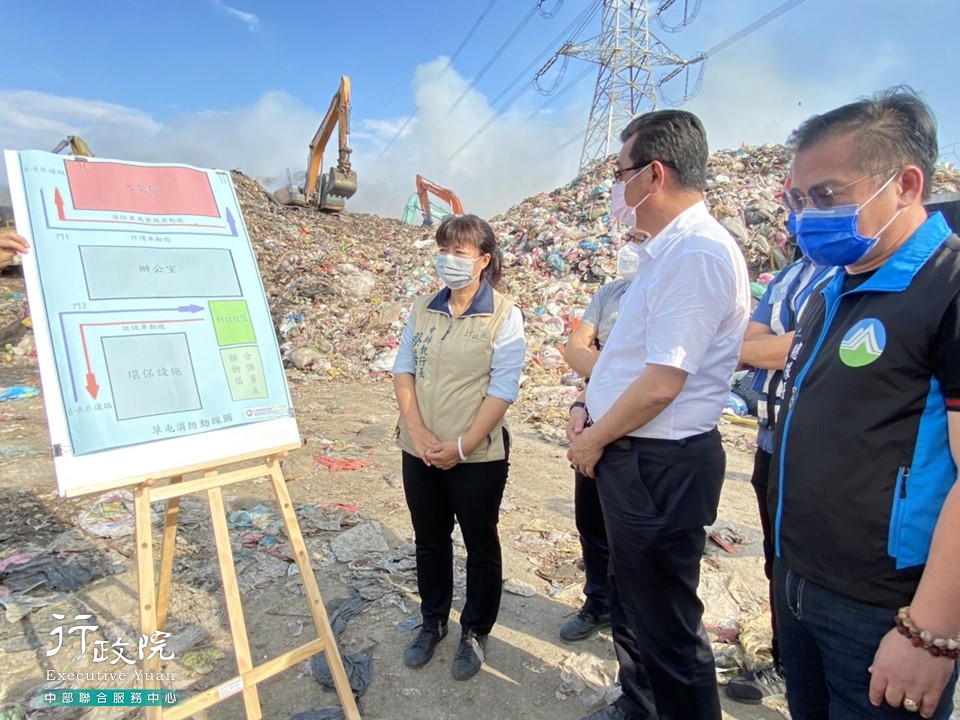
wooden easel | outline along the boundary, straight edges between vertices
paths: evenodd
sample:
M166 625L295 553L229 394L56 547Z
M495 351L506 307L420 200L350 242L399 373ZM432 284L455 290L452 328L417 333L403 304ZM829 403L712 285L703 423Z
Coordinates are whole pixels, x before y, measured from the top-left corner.
M180 500L182 496L207 491L238 672L232 679L172 707L151 707L146 709L147 720L177 720L188 717L242 691L247 720L259 720L263 718L256 684L320 652L325 652L342 708L347 720L361 720L316 581L296 515L280 465L280 460L291 446L259 454L232 457L218 462L177 469L166 484L157 484L164 479L142 478L134 488L136 541L141 632L148 637L165 626L169 607L170 591ZM270 477L318 635L316 639L260 665L253 666L241 603L221 488L262 477ZM151 502L167 501L161 553L159 585L155 586L154 553L151 529ZM143 660L144 690L158 689L160 681L147 679L158 670L159 656ZM232 470L230 466L257 459L257 465ZM202 477L183 482L183 476L202 472Z

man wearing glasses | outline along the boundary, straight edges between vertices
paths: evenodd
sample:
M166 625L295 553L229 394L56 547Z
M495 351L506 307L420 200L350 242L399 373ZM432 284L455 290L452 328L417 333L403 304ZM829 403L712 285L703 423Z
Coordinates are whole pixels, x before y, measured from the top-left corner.
M748 276L743 256L728 232L711 217L703 202L708 151L705 130L697 117L685 111L656 111L635 118L623 132L611 210L620 222L651 235L641 246L636 276L621 299L620 314L594 367L586 395L586 408L572 407L568 432L571 467L596 481L607 531L612 570L608 585L613 635L620 667L621 699L589 716L590 720L676 719L719 720L721 716L712 651L702 624L703 607L696 595L706 526L715 521L726 458L716 427L737 361L749 310ZM583 428L587 411L594 424Z
M935 121L929 108L911 90L899 89L810 118L790 136L795 155L792 186L783 199L798 217L798 242L813 262L841 269L811 295L800 321L784 373L787 390L775 437L768 506L774 525L774 581L780 651L786 676L788 701L793 719L910 717L947 718L951 715L960 622L960 484L956 483L960 432L960 244L938 212L928 217L924 208L938 151Z

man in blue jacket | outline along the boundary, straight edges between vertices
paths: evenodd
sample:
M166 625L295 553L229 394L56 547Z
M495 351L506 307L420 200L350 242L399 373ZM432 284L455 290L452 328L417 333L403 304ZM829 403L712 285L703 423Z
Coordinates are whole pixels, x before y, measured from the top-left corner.
M793 720L820 718L947 718L951 715L960 622L960 484L956 483L960 444L960 243L937 212L928 218L924 206L938 153L935 121L928 106L910 89L898 89L810 118L790 136L795 155L792 188L783 195L788 208L798 215L798 242L812 262L841 268L834 277L812 294L801 318L784 373L787 389L775 438L768 503L777 558L774 569L779 641L787 682L787 695Z

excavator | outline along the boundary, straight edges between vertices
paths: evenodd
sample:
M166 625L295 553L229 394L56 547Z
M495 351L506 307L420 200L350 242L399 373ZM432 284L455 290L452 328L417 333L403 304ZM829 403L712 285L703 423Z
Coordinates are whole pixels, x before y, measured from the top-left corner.
M85 141L77 135L68 135L50 152L59 153L69 146L71 155L89 157L94 157L94 155ZM0 229L15 227L12 207L4 205L0 207Z
M317 207L323 211L338 212L344 207L345 200L354 195L358 185L357 174L351 169L350 158L351 150L348 145L350 106L350 78L344 75L340 80L339 88L333 97L326 114L309 146L305 185L301 188L293 184L288 171L288 184L273 195L281 204ZM323 153L336 125L339 131L339 149L337 166L331 168L328 174L321 174Z
M69 135L59 143L51 152L55 153L59 153L69 146L70 150L70 154L77 156L88 157L94 157L94 155L85 141L77 135Z
M451 190L436 184L424 178L420 175L416 175L416 180L417 194L419 198L424 220L423 221L423 226L429 226L433 224L433 219L431 209L431 204L429 198L429 193L433 193L435 196L449 204L453 213L458 215L463 214L464 210L460 200L456 194Z

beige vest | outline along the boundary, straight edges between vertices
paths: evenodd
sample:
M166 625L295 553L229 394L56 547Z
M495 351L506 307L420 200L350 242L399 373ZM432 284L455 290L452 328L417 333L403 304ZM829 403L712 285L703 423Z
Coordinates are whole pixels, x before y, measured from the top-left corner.
M420 414L424 424L441 442L454 441L466 433L474 421L489 388L493 351L493 342L514 303L483 283L470 308L457 319L448 314L445 291L417 298L411 310L414 326L413 349L415 368L415 389ZM466 462L484 462L504 459L503 426L501 421L467 458ZM401 417L397 427L398 447L411 454L417 454Z

